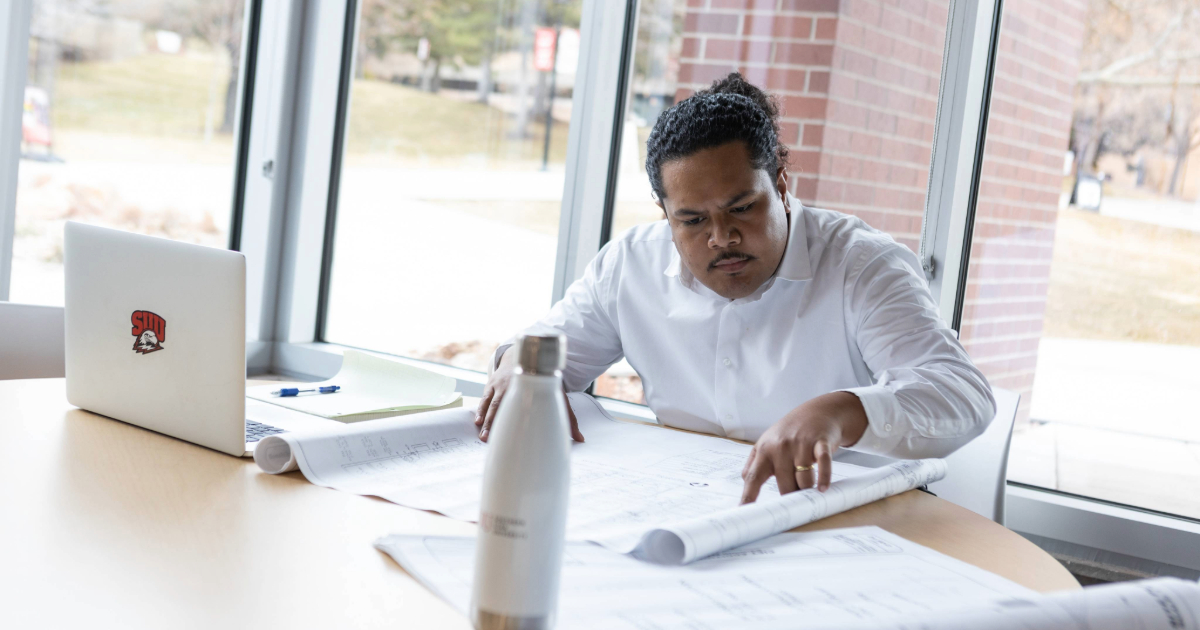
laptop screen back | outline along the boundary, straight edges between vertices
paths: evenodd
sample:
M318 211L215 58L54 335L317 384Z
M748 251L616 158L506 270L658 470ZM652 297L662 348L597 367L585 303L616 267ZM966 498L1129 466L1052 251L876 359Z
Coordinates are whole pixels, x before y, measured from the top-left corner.
M67 396L72 405L237 456L244 452L245 330L245 258L239 253L70 222L65 225L65 339Z

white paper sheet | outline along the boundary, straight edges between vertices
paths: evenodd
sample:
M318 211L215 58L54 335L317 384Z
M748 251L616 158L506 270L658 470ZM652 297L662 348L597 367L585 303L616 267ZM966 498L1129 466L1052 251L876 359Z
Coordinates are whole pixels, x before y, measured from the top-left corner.
M836 482L824 493L811 489L789 494L774 501L748 504L650 531L644 536L635 552L641 558L663 564L686 564L715 553L743 545L849 509L928 484L943 478L946 472L946 463L939 459L902 461Z
M291 397L275 397L270 392L280 389L276 384L247 388L247 397L326 418L335 418L360 414L439 407L448 405L462 396L455 391L456 379L402 363L347 349L344 354L342 367L336 376L326 381L303 385L304 389L338 384L342 390L333 394L314 394Z
M864 624L853 626L853 630L1044 630L1200 630L1200 585L1175 578L1159 578L1089 587L1081 590L1043 596L1008 598L972 609L935 615L929 614L920 615L886 625Z
M833 628L852 626L888 627L899 616L988 604L1002 598L1032 598L1034 594L1022 586L874 527L782 534L683 566L664 566L644 562L585 543L568 543L565 550L559 600L559 628L609 628L613 629L684 628L691 630L739 628ZM472 581L474 538L395 535L378 540L375 546L389 554L414 577L460 611L467 613Z
M739 504L743 483L739 474L751 447L725 439L612 420L594 399L584 394L571 394L570 400L586 442L572 445L572 480L567 532L571 539L595 541L620 552L632 552L645 532L672 522L716 514ZM298 468L315 484L366 495L374 495L405 506L435 511L459 520L477 520L486 445L477 439L472 410L452 409L351 425L321 433L286 433L265 438L254 456L263 471L275 473ZM871 469L835 462L833 474L835 486L848 476L868 473ZM781 500L772 479L760 497L760 504Z

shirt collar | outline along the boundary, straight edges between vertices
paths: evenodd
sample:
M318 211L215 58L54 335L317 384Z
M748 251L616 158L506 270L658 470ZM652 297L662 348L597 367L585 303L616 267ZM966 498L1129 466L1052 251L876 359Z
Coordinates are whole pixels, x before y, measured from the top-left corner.
M788 280L797 281L808 280L812 278L812 274L807 237L805 209L801 202L793 196L789 195L791 208L788 245L775 276Z
M788 242L781 262L774 276L793 281L801 281L811 279L812 275L805 225L805 209L801 202L793 196L789 195L791 208ZM691 289L695 277L683 266L677 247L672 243L670 261L663 274L670 277L678 277L685 286Z

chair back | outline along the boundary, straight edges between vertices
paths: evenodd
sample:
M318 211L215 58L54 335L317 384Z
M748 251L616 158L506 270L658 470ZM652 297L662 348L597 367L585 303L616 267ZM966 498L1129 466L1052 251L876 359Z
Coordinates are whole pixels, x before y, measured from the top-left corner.
M946 459L948 470L946 478L930 485L929 489L938 496L984 516L1002 525L1004 520L1007 465L1012 431L1020 398L1019 394L994 387L993 392L997 409L996 416L985 432L950 455Z
M60 378L65 376L64 323L64 309L60 307L41 306L0 302L0 380L35 378Z

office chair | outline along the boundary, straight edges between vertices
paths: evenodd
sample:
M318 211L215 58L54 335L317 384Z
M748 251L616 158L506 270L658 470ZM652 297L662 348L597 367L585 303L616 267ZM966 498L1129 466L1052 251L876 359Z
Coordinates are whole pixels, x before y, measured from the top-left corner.
M64 308L0 302L0 380L35 378L60 378L65 376L64 323Z
M1004 520L1007 465L1012 431L1020 398L1018 394L1007 390L992 388L997 410L995 418L982 435L973 440L946 458L948 469L946 478L929 486L930 491L947 500L984 516L1002 525Z

